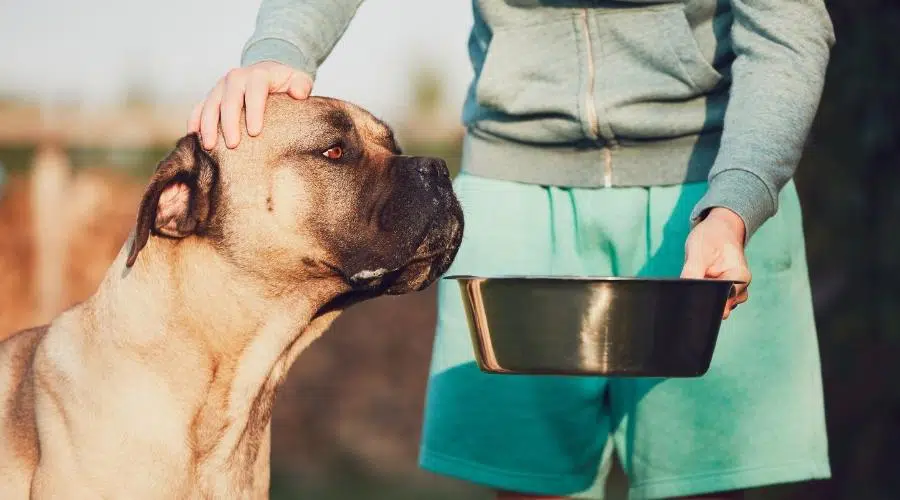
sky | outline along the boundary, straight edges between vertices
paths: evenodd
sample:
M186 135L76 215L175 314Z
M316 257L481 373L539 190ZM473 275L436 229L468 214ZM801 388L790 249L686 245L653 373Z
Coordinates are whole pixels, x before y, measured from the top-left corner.
M0 0L0 94L26 96L48 104L61 99L80 101L85 108L120 103L130 85L137 80L163 100L179 104L198 102L228 69L237 65L243 44L252 32L260 0ZM453 110L461 106L471 72L465 45L471 21L471 3L467 0L365 0L345 34L319 72L313 93L351 100L388 119L402 116L409 101L409 76L418 63L440 69L446 81L446 106Z

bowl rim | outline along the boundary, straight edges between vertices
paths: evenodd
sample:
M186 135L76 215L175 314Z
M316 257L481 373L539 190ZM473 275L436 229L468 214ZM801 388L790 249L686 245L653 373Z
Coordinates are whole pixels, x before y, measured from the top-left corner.
M587 282L591 283L610 282L649 283L702 283L729 284L734 285L747 283L746 281L715 278L703 278L655 277L613 276L562 275L495 275L483 276L460 274L443 276L441 279L461 281L543 281L570 282Z

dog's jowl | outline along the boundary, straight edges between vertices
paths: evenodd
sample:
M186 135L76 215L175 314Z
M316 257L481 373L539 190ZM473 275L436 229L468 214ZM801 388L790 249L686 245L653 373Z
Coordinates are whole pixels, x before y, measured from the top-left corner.
M0 499L123 499L268 498L270 419L275 390L300 352L325 330L341 310L359 301L385 294L401 294L426 288L448 269L462 238L463 219L443 160L403 156L389 128L366 111L343 101L316 97L301 101L272 95L267 106L263 134L244 138L237 149L203 150L195 135L185 136L159 164L138 207L135 229L91 298L60 315L48 325L21 332L0 344Z

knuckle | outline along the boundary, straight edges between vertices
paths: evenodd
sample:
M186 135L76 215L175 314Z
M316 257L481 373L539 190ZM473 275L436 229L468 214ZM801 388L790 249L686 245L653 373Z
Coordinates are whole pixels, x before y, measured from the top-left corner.
M241 87L246 80L246 75L243 69L232 69L227 73L225 80L225 85L230 88Z
M258 80L264 79L268 78L269 74L268 70L262 67L254 67L249 70L249 74L250 78Z
M217 82L210 90L207 95L202 105L207 106L211 100L212 101L216 99L219 94L220 96L226 86L225 77L221 77Z

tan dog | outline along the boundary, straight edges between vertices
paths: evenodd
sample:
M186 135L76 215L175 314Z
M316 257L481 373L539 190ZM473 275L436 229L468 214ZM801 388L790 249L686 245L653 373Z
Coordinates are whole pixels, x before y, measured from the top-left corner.
M275 393L294 359L350 304L382 294L400 294L425 288L447 270L460 243L463 225L461 209L452 191L446 166L441 160L401 156L390 129L365 111L342 101L320 98L298 101L273 95L267 107L264 132L256 138L244 137L239 148L204 152L195 135L185 136L159 165L142 199L135 231L110 268L96 293L46 326L23 331L0 344L0 497L4 499L107 499L268 498L270 419Z

